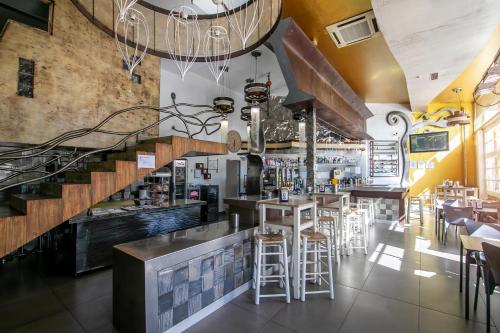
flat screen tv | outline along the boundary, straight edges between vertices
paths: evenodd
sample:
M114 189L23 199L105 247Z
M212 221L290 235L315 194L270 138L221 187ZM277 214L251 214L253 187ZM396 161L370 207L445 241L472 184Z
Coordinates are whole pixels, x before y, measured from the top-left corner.
M449 151L449 134L446 130L441 132L433 132L418 134L414 134L410 135L410 152L413 153L430 152L445 151Z

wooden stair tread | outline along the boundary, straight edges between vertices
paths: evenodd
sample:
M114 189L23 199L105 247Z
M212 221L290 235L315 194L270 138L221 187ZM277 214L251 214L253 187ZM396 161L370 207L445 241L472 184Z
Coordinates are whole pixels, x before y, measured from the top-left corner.
M10 197L14 197L19 199L28 201L29 200L40 200L53 199L57 199L60 197L44 194L15 194Z
M25 214L8 205L0 205L0 218L10 217L21 216L25 216Z

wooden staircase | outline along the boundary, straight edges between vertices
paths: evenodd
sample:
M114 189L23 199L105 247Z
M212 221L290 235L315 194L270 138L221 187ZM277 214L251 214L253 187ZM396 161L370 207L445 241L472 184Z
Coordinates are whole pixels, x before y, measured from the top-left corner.
M176 159L185 156L222 155L227 154L227 145L220 143L173 136L146 140L136 146L127 148L125 152L113 152L108 154L105 161L88 164L86 171L73 171L64 173L65 183L41 183L41 194L20 194L12 196L8 206L0 206L0 258L11 252L67 220L140 179L155 170L166 165ZM139 169L137 165L137 155L155 155L155 168L147 169Z

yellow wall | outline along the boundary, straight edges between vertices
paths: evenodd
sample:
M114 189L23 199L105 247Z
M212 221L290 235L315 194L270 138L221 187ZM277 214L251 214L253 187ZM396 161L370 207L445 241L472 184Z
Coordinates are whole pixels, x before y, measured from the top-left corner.
M459 126L446 129L442 129L430 127L419 129L417 133L421 133L427 128L433 131L449 131L449 151L440 152L420 153L410 154L410 161L433 161L435 165L434 169L410 169L410 191L411 195L429 194L433 193L435 185L442 183L444 179L450 179L471 186L476 186L475 151L473 132L473 107L472 103L464 103L465 110L471 117L471 124L465 127L465 140L462 139L461 128ZM444 107L458 109L458 103L433 103L428 105L427 112L432 112ZM467 158L467 181L465 178L465 173L463 159L464 147L463 140L465 143Z

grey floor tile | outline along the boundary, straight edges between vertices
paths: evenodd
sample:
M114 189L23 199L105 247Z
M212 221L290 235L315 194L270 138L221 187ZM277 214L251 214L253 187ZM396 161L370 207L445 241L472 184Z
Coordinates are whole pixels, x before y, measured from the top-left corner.
M9 332L16 333L39 333L43 332L58 333L86 333L83 329L78 323L71 315L68 311L64 311L54 315L48 316L19 327Z
M287 304L284 297L276 298L260 298L260 305L255 305L254 298L254 291L250 290L232 301L232 303L256 315L269 319L273 317L277 312L284 308ZM265 288L261 291L265 292Z
M363 290L373 293L414 304L419 306L419 281L420 279L416 271L420 267L411 267L405 263L401 263L401 266L389 267L376 264L372 270L363 288Z
M35 321L54 314L63 311L64 307L60 301L50 292L46 292L42 293L37 293L29 297L24 297L18 301L12 302L9 303L0 307L0 332L9 329L23 325L29 322Z
M258 331L258 333L295 333L298 331L290 329L280 325L272 321L268 321L263 328Z
M100 298L85 302L80 304L73 308L69 310L73 316L80 324L86 331L92 331L96 329L112 323L112 295L107 295Z
M359 291L355 289L339 285L335 287L335 300L330 300L326 294L307 295L305 302L294 300L275 315L271 320L290 329L294 329L298 332L338 332L338 329L355 300Z
M465 314L465 302L464 293L459 293L459 287L458 278L453 276L438 274L430 278L422 278L420 284L420 305L423 307L463 318ZM471 282L470 303L471 310L470 315L471 320L482 322L485 322L485 305L482 299L478 302L478 308L476 312L472 311L473 289Z
M66 284L59 288L54 289L54 293L66 307L71 309L75 307L79 304L87 302L91 300L99 298L103 296L112 294L112 270L107 270L105 271L97 272L75 279L72 283Z
M113 323L108 323L91 331L88 332L92 333L119 333L119 331L114 328L112 324Z
M350 256L343 256L340 261L340 262L335 265L334 270L334 281L339 284L350 287L358 289L362 287L372 268L374 263L367 260L370 256L358 253L356 253Z
M256 332L264 326L268 320L264 318L251 313L234 304L230 303L224 306L200 322L185 331L187 333L209 333L213 332L222 333L232 333L236 330L241 333L248 332Z
M424 270L442 274L447 275L458 277L459 275L460 266L459 259L460 259L459 255L451 254L444 252L430 252L422 253L421 258L421 269Z
M418 306L413 305L403 302L390 299L380 296L365 292L361 292L357 298L354 305L350 311L341 328L340 332L345 333L357 333L362 332L379 333L399 333L403 332L408 333L414 333L418 332Z
M486 325L472 321L467 321L462 318L427 309L421 307L420 316L420 322L419 333L441 333L445 332L464 333L484 333L486 330ZM494 327L491 332L496 332Z

